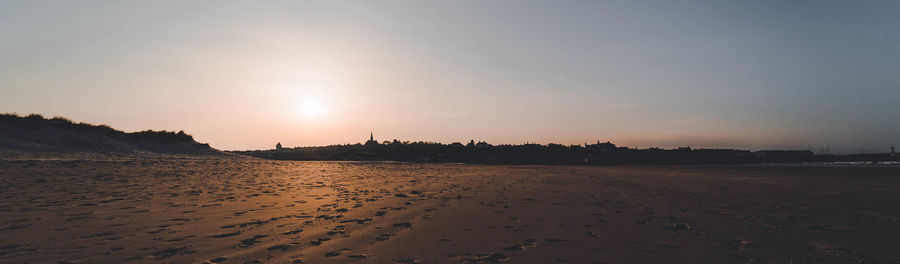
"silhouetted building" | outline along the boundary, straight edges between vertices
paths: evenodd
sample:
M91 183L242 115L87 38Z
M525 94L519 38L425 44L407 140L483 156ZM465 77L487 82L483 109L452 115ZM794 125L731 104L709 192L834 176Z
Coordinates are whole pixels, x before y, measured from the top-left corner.
M608 141L604 143L599 142L598 140L596 144L585 144L585 148L590 151L606 151L613 150L617 148L616 145Z
M379 145L379 143L375 140L374 139L373 132L370 132L370 139L367 141L365 143L366 146L372 146Z
M282 144L281 146L280 142L278 142L275 147L275 149L279 151L283 149Z

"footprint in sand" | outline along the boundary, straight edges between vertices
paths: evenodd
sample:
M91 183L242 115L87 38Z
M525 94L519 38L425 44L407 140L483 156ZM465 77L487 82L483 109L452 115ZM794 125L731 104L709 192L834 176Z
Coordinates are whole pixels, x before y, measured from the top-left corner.
M483 253L481 254L476 254L467 260L468 262L473 263L493 263L506 262L510 261L510 257L504 254L500 253Z
M283 244L274 246L267 248L267 251L273 251L277 250L286 251L294 247L293 243L291 244Z
M338 250L330 252L329 252L325 254L325 257L334 257L339 256L345 251L350 251L350 249L348 248L343 248Z
M388 240L392 237L398 235L396 234L383 234L375 238L378 241L384 241Z
M535 239L525 239L523 245L524 246L529 247L533 247L537 246L537 242L539 242Z
M351 255L347 255L348 258L355 259L364 259L368 257L367 255L363 254L355 254Z
M331 238L325 237L320 237L316 239L318 240L310 241L310 242L311 245L318 246L322 244L320 243L331 240Z
M284 235L291 235L299 233L303 231L303 229L298 229L294 230L290 230L282 233Z
M255 235L254 237L246 239L241 240L238 245L240 247L249 247L259 242L259 239L264 238L269 236L267 235Z

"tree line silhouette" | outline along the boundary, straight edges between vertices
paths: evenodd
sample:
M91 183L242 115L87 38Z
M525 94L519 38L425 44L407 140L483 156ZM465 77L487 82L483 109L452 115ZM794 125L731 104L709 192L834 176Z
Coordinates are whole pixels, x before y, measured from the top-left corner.
M653 148L641 149L621 147L609 142L599 142L595 144L575 145L550 144L492 145L485 142L477 142L471 141L467 144L457 143L446 144L431 142L401 142L396 140L389 142L378 143L371 139L364 144L352 144L311 147L286 148L270 150L232 151L235 153L269 159L286 160L359 161L391 161L488 164L532 164L547 165L554 164L577 165L656 164L730 164L780 162L804 162L819 161L823 158L807 150L769 150L755 151L732 149L695 149L688 147L672 149Z

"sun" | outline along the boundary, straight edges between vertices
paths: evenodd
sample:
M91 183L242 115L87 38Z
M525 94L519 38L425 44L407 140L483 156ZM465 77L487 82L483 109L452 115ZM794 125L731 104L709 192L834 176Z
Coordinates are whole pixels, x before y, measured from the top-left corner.
M316 100L312 99L308 99L301 105L300 112L305 116L311 118L318 117L324 114L327 110Z

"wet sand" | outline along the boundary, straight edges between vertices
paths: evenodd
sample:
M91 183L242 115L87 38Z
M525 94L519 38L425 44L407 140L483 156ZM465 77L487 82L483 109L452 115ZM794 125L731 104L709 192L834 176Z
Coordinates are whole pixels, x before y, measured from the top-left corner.
M290 162L237 157L133 156L30 156L6 154L0 161L0 263L321 263L344 262L373 263L759 263L900 263L900 168L833 168L765 166L671 166L649 167L532 166L498 166L372 162Z

